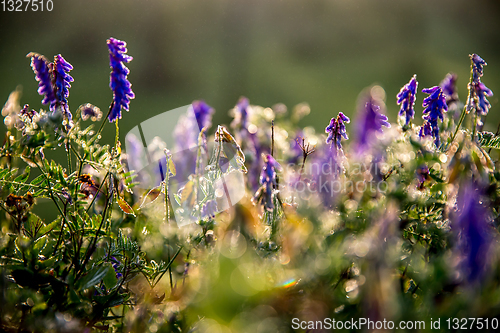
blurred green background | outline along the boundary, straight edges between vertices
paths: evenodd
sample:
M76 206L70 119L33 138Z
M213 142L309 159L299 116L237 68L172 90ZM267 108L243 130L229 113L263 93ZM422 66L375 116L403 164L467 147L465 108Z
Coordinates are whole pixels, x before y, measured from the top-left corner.
M81 104L89 102L99 106L106 113L111 97L106 39L111 36L128 42L129 54L135 58L129 65L131 82L137 98L131 102L130 113L124 115L120 124L122 137L136 124L162 112L187 104L196 99L203 99L217 110L214 123L228 122L227 112L242 94L248 97L252 103L267 106L282 102L290 108L299 102L308 102L313 113L303 120L303 125L312 125L322 132L331 117L341 111L349 115L354 114L358 93L368 85L379 84L386 89L390 121L395 122L397 109L395 94L416 72L420 89L438 84L450 70L459 75L459 96L464 102L470 62L468 56L475 51L488 62L483 81L495 94L490 100L492 107L484 129L495 131L500 117L497 97L500 93L500 3L496 1L449 0L445 1L301 0L223 0L205 1L183 0L70 0L53 0L54 11L21 13L3 12L0 21L0 98L3 102L19 83L24 87L22 102L38 109L42 98L37 95L37 83L25 55L32 50L50 58L59 52L74 66L72 87L69 102L73 111ZM416 123L421 124L421 102L425 94L418 92ZM107 130L108 139L113 137L113 131Z

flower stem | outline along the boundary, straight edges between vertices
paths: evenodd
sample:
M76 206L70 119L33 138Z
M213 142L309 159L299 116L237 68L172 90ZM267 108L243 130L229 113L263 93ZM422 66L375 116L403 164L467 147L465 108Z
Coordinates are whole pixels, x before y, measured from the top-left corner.
M461 126L469 108L471 105L472 93L473 73L473 62L471 58L471 66L470 77L468 87L469 92L468 93L467 102L463 109L458 123L454 133L451 139L450 143L448 147L451 147ZM474 130L475 128L475 123L474 125Z

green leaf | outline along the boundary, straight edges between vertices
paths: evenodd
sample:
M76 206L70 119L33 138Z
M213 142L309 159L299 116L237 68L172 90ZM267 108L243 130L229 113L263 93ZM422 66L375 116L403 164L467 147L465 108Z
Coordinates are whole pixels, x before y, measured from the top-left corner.
M118 281L116 274L113 268L112 267L111 263L107 263L109 264L106 264L109 268L106 275L104 277L103 282L105 286L107 289L111 289L115 287Z
M483 148L485 148L500 149L500 135L495 135L494 133L486 131L482 131L484 132L478 132L478 139L479 145Z
M79 285L81 290L87 289L101 282L107 274L110 268L110 265L105 265L103 266L95 267L93 268L80 280Z

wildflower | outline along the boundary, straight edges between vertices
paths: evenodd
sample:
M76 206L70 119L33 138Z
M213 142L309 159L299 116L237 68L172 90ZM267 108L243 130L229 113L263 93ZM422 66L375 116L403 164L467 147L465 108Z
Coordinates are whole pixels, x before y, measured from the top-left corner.
M111 260L112 266L115 272L117 278L119 279L123 277L123 274L119 271L119 267L123 264L116 258L117 257L111 256Z
M209 128L212 124L212 117L215 111L215 110L203 101L199 101L194 101L192 104L193 110L200 130L204 128Z
M458 211L453 225L457 231L459 240L458 245L463 255L462 269L469 281L474 281L480 278L486 273L489 262L489 252L492 242L492 237L489 232L488 219L488 207L482 197L482 191L473 184L467 184L460 190L457 202Z
M53 67L54 87L55 95L56 103L55 101L56 106L61 106L64 114L68 120L71 120L72 116L68 106L69 88L72 86L69 84L75 80L68 74L74 67L69 63L59 54L54 57Z
M341 112L339 112L337 118L332 118L329 125L325 128L325 133L329 133L326 141L327 144L331 144L335 152L341 152L342 154L342 149L341 140L343 137L346 141L348 138L344 122L345 123L349 123L350 119Z
M390 124L386 115L381 112L384 105L383 102L373 97L371 92L362 99L362 106L359 111L360 115L357 123L358 145L358 149L363 150L369 146L373 135L377 132L383 132L382 126L390 128Z
M420 190L421 188L422 190L424 182L429 178L429 176L430 172L428 166L424 164L421 165L416 168L416 174Z
M242 129L248 129L249 124L248 120L249 112L249 102L248 98L245 97L241 97L236 105L234 109L235 114L234 115L235 117L231 125L233 128L238 126Z
M419 135L420 137L424 137L430 135L434 136L434 142L437 148L440 146L440 140L438 123L438 119L442 119L440 120L443 121L443 112L446 112L448 108L446 103L446 99L443 94L442 89L438 86L433 86L435 87L423 89L422 92L430 95L424 99L422 104L425 109L424 109L422 118L424 119L424 123L420 130Z
M440 86L446 98L447 105L449 105L454 102L458 101L458 94L456 86L457 78L458 78L456 74L452 73L448 73L442 81L441 80Z
M476 54L471 54L473 55L469 55L469 56L471 60L472 72L473 82L479 82L480 79L483 75L483 66L487 65L487 64L480 56Z
M263 201L264 208L270 211L274 209L273 196L274 190L277 186L277 177L276 170L281 170L280 164L269 154L264 157L264 166L261 172L259 181L261 185L261 187L254 196L257 201Z
M299 129L300 130L297 130L295 135L293 139L289 141L290 145L289 155L288 159L288 163L295 164L296 164L300 161L303 156L303 153L300 142L301 143L304 137L304 135L303 131Z
M80 110L82 120L86 121L86 120L90 118L91 120L95 122L100 120L102 116L102 112L99 107L93 105L89 103L85 103L87 104L84 104L79 107L79 112Z
M122 108L129 112L129 107L130 99L136 98L131 88L131 84L128 80L127 77L130 71L124 64L130 62L133 58L127 54L126 42L118 40L114 38L107 39L110 61L110 66L112 70L110 74L110 87L113 92L113 102L108 119L110 122L114 122L117 118L121 120L121 112Z
M56 101L56 97L52 83L52 69L53 65L49 63L45 57L39 54L31 52L26 56L31 58L31 66L35 74L35 78L39 83L38 93L44 97L42 104L47 104L51 106L55 105Z
M489 97L493 96L493 94L491 90L484 85L484 83L480 82L474 87L475 89L475 94L477 98L478 99L474 99L474 106L477 113L477 114L482 115L486 115L491 107L490 102L486 99L487 95Z
M202 208L201 212L203 217L208 218L214 218L216 213L217 213L217 204L215 200L208 200L202 207Z
M418 83L416 79L416 75L413 75L412 79L404 86L402 87L400 91L397 95L397 104L401 106L399 113L401 117L404 113L406 117L405 125L408 126L411 120L414 116L415 110L414 112L414 107L416 96Z

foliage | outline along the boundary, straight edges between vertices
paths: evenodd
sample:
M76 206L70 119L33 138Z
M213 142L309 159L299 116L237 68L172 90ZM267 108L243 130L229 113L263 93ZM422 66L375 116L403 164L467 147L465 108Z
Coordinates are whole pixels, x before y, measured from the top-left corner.
M434 88L437 114L432 120L432 137L420 137L421 128L412 123L417 82L414 75L411 95L397 97L405 112L400 126L388 124L380 87L373 87L361 94L357 137L349 145L346 125L350 120L341 113L327 127L328 138L310 128L298 129L298 121L311 111L305 103L289 112L283 104L268 108L252 105L243 97L231 112L236 117L230 127L218 126L212 135L209 131L214 110L202 101L193 102L195 119L182 118L174 131L178 144L197 143L196 151L174 156L166 148L158 158L161 181L148 189L140 170L133 170L134 151L122 152L118 125L122 107L128 110L132 94L123 63L113 57L124 56L124 44L116 44L122 48L112 53L112 84L118 75L122 85L112 85L113 101L97 132L92 122L100 120L102 111L89 103L79 107L73 117L68 107L70 64L64 60L65 69L54 74L53 67L42 55L31 54L41 94L59 97L64 107L36 111L20 107L18 91L13 92L1 113L8 130L0 154L0 206L2 210L0 240L0 328L7 332L292 332L292 318L304 320L367 318L374 320L425 320L428 331L430 318L472 317L493 318L499 315L500 276L498 236L500 197L498 163L490 155L491 149L499 149L498 134L476 131L484 112L470 97L456 125L452 113L442 113L446 103L458 103L457 96L448 99L447 89ZM241 200L224 205L219 198L229 193L226 182L219 179L243 179L245 194ZM101 133L109 119L117 123L115 145L100 144ZM36 205L58 210L58 218L47 222L33 212ZM65 150L67 161L51 160L44 154L50 150ZM49 75L69 75L57 87ZM203 126L197 135L187 131L192 125ZM188 179L181 186L176 180L186 172ZM471 55L471 82L477 67ZM193 219L193 223L181 225L182 218ZM429 108L429 97L423 106Z

